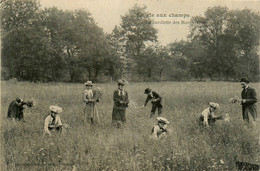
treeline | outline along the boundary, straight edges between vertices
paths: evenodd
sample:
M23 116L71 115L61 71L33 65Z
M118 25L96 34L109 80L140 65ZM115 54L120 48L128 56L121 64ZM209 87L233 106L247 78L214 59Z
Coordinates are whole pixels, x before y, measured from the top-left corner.
M254 80L259 80L259 64L258 53L260 30L260 15L248 9L240 10L229 10L224 7L218 7L208 8L204 16L192 17L189 36L187 41L175 41L164 47L157 42L157 31L153 26L145 7L135 5L122 17L120 25L115 27L111 33L107 34L97 25L89 12L85 10L63 11L56 8L40 8L39 2L35 0L22 1L18 0L2 2L1 16L2 38L2 67L9 69L7 74L2 71L2 79L16 78L20 80L41 81L60 81L81 82L87 79L96 81L113 80L120 78L125 78L132 81L197 80L211 79L216 80L236 80L244 75Z

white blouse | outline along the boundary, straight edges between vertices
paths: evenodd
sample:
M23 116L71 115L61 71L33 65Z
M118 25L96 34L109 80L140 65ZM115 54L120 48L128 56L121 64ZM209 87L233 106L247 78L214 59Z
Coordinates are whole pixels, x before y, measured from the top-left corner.
M53 125L52 123L53 119L54 118L50 115L46 117L44 125L44 132L50 135L51 134L48 128L49 127L54 127L61 126L62 124L61 120L59 115L56 115L55 121Z
M217 117L213 114L215 113L210 111L210 107L209 107L204 110L203 111L201 115L204 117L204 121L207 125L208 123L208 119L210 115L213 119L214 118Z

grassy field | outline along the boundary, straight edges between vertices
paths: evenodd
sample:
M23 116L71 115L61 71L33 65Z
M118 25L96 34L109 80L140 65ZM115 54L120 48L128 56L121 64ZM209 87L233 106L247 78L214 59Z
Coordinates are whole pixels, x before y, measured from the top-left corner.
M112 97L113 91L117 88L117 84L97 84L103 91L103 99L98 105L99 114L101 123L88 130L83 124L83 109L82 92L85 88L83 84L57 83L37 83L19 82L15 83L7 82L1 82L1 115L2 119L1 126L1 142L3 149L5 164L1 170L72 170L73 166L79 170L199 170L235 170L235 160L244 160L256 163L259 148L257 139L253 128L247 125L242 121L241 106L229 103L229 98L236 96L240 97L241 90L240 83L224 82L191 82L133 83L128 84L125 88L129 93L131 100L139 106L143 105L146 96L142 93L146 87L150 87L160 93L164 98L163 116L171 122L169 126L173 133L163 142L154 142L149 137L152 128L156 121L149 118L151 108L151 104L142 110L131 106L127 109L127 123L123 129L118 129L111 126L112 108L113 104ZM57 105L63 108L61 116L62 122L70 125L70 129L61 137L43 138L42 134L44 119L49 113L49 105ZM218 102L221 108L215 114L230 113L230 122L220 121L210 128L199 127L197 120L201 113L208 105L209 101ZM37 103L34 108L26 109L24 113L26 122L14 122L6 119L8 104L18 96L26 100L33 97ZM259 96L259 84L254 83L251 87L255 87Z

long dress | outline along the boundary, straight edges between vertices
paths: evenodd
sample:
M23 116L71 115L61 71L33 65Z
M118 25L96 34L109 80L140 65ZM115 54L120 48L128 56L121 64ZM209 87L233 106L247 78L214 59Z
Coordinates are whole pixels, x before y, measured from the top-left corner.
M84 123L93 124L94 124L94 121L95 123L97 119L96 118L95 102L93 101L88 101L93 99L93 91L91 90L85 90L83 93L83 101L85 102L84 109Z
M126 121L126 108L127 108L129 103L128 92L124 90L118 90L120 89L114 91L113 99L114 101L112 116L112 123L116 123L120 122L125 123Z

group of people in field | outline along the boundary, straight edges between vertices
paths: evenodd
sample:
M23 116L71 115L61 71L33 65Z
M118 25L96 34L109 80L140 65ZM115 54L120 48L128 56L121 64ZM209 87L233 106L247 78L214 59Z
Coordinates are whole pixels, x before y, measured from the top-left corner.
M158 110L157 124L153 126L151 133L151 137L155 139L161 139L166 137L168 132L167 126L170 122L165 118L160 116L162 112L162 97L158 93L154 91L150 88L146 88L144 92L147 96L143 106L141 108L145 107L149 102L153 105L152 106L150 117L151 118L155 115L155 111ZM102 93L100 89L93 89L93 85L92 81L87 81L85 84L86 88L83 92L83 97L84 107L83 111L84 115L84 123L90 126L94 124L99 121L98 112L96 104L100 101L102 97ZM130 100L129 99L128 93L124 88L126 81L122 80L118 80L118 88L114 91L113 95L113 99L112 124L117 127L122 127L126 121L126 110L129 105ZM246 78L242 78L240 81L243 89L241 95L241 99L236 99L232 102L239 102L242 106L242 115L244 120L249 124L251 114L252 118L252 122L256 121L257 113L256 107L255 103L257 102L256 91L251 87L249 87L249 80ZM69 127L65 124L62 124L61 119L59 115L62 111L61 107L53 105L49 107L50 111L50 115L45 118L44 127L44 135L48 134L51 136L53 131L61 133L63 127ZM23 112L25 106L32 107L34 102L26 102L20 98L18 98L10 103L8 110L8 114L7 117L13 120L20 120L24 121ZM201 124L207 127L219 120L224 118L221 116L217 116L213 113L221 106L217 103L213 102L209 102L209 107L203 110L199 118Z
M257 97L255 89L249 86L249 81L246 77L242 77L240 81L242 88L243 89L241 93L241 99L233 98L231 98L231 102L234 103L238 103L242 105L242 114L243 120L247 122L249 124L251 120L251 123L254 124L256 120L257 116L257 111L256 107ZM214 113L215 110L220 107L218 103L210 102L209 104L210 106L204 110L203 111L199 119L202 124L207 127L212 124L218 120L226 119L228 120L229 119L229 115L227 113L226 118L223 118L223 116L216 116ZM248 118L252 117L252 119L251 119Z
M124 88L126 81L122 80L118 80L118 88L114 91L113 95L113 99L114 103L113 102L112 119L112 124L116 127L120 128L124 124L126 123L126 110L129 105L130 101L129 98L128 93ZM90 125L90 126L96 122L99 118L97 111L96 104L100 100L101 96L97 97L95 95L95 91L92 91L93 84L92 81L88 81L84 84L86 85L86 89L83 93L83 100L85 104L84 109L84 113L85 123ZM147 94L147 98L142 108L146 106L148 102L152 102L152 108L150 117L152 117L155 113L156 109L158 109L158 115L160 115L162 111L161 96L150 88L146 88L144 93ZM151 136L156 139L161 139L162 137L166 137L167 128L166 124L171 123L165 118L161 117L157 117L158 123L158 124L153 127L152 131Z

